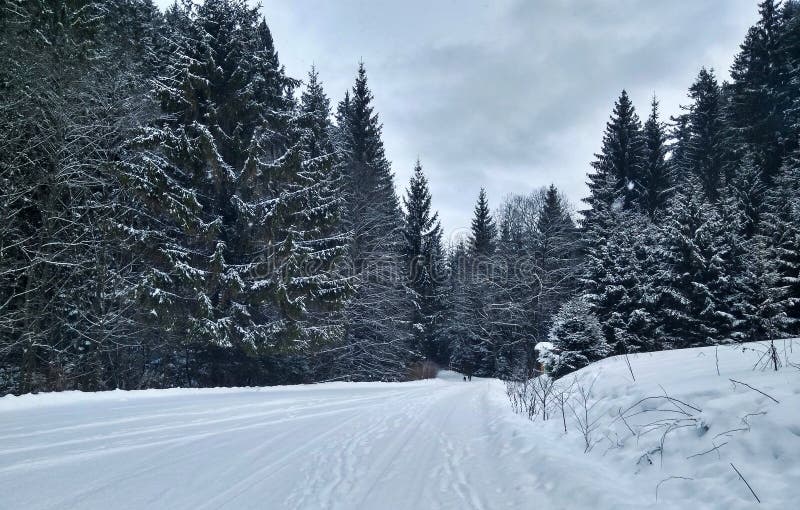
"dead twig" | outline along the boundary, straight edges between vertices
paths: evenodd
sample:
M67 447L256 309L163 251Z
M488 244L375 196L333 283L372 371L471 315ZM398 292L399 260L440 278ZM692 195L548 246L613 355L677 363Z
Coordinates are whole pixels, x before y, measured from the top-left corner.
M635 376L632 369L627 350L627 348L626 347L626 351L624 354L626 363L634 382L636 381Z
M693 480L693 478L680 476L671 476L669 477L664 479L659 482L656 487L656 503L658 500L658 491L661 485L667 481L675 479L692 480Z
M730 464L731 466L738 475L746 485L758 503L761 503L761 501L753 489L747 481L742 475L736 467L731 463Z
M624 416L622 416L621 411L621 407L618 412L619 414L619 418L620 418L631 433L631 434L634 438L637 435L628 423Z
M718 449L727 444L728 444L727 440L726 442L724 442L719 445L717 445L710 449L703 452L698 453L688 456L687 459L704 455L714 451L717 451L719 457L719 454Z
M623 412L621 414L626 416L628 412L640 404L646 401L656 399L665 399L674 403L678 403L683 405L697 412L702 412L702 410L698 408L673 397L667 396L649 396L641 399L636 402L632 405ZM689 413L685 411L681 411L686 415L689 416Z
M722 432L715 435L713 439L715 439L719 437L724 435L728 435L733 432L746 431L750 431L750 427L743 427L745 428L740 428L730 429Z
M735 384L741 384L767 397L774 401L776 403L780 403L778 400L764 392L746 383L737 380L731 379L729 378L730 381Z

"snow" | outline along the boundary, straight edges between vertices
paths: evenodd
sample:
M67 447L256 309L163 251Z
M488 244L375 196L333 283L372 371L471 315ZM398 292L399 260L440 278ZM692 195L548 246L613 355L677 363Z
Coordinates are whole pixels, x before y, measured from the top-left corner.
M564 508L686 508L737 509L754 508L755 498L732 466L736 466L762 501L760 508L792 508L800 498L800 368L800 340L775 342L783 367L777 372L764 368L762 356L769 343L676 350L630 356L631 370L621 355L591 365L558 381L557 388L573 385L573 405L576 415L566 408L567 434L557 401L552 404L553 415L546 421L519 416L506 422L506 427L518 430L521 437L519 454L536 460L537 468L547 479L536 486L552 502L572 501ZM585 417L574 390L579 385L591 390L587 422L594 424L589 454L584 454L585 444L576 417ZM583 491L581 484L607 489L600 499L576 498L576 491ZM745 383L775 398L778 402L731 379Z
M768 508L788 508L800 495L800 372L789 364L777 372L751 369L760 353L727 346L630 356L634 382L623 357L610 358L575 373L579 381L593 382L591 416L597 419L592 449L584 455L583 439L568 416L565 436L560 413L543 422L512 413L502 381L475 378L465 383L459 374L444 371L438 379L406 383L341 383L263 388L178 389L92 393L71 392L0 398L0 508L19 509L305 509L383 509L624 508L679 508L691 503L696 508L752 508L755 500L729 463L738 468ZM633 438L618 415L633 405L627 424L636 430L644 423L675 414L662 398L633 404L645 397L665 394L702 410L689 412L697 424L671 431L664 443L663 466L659 454L650 454L653 464L636 462L660 440L663 430ZM798 357L799 341L786 345L786 358L796 363ZM738 383L734 388L729 378L745 382L777 399L779 403ZM709 454L686 458L724 442L728 443Z

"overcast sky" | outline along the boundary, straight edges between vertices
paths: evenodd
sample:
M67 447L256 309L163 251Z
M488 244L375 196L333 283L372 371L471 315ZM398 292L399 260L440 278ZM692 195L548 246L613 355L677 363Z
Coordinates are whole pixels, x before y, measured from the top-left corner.
M388 157L392 161L398 193L402 194L418 155L430 182L434 205L439 211L447 237L468 226L479 187L486 187L493 209L508 193L525 193L552 182L577 203L586 193L585 175L601 141L602 133L613 103L623 88L627 89L644 120L653 92L658 95L665 120L685 102L686 91L701 66L713 67L720 78L728 79L728 69L748 27L757 20L757 0L403 0L261 0L281 60L292 77L304 78L310 66L315 63L334 106L353 83L358 62L364 60L380 118ZM163 6L173 0L157 0Z

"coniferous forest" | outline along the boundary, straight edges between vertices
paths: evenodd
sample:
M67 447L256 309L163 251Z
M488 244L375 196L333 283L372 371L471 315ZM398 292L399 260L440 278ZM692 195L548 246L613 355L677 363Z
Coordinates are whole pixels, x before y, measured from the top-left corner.
M587 167L588 195L581 205L571 203L553 182L530 182L531 191L491 205L485 192L476 188L469 237L446 243L421 161L407 184L395 181L364 63L353 63L353 86L343 97L331 99L314 67L303 77L287 76L261 8L243 0L178 1L163 13L149 0L0 0L0 393L273 384L342 380L406 380L428 362L472 374L507 378L537 369L536 344L549 340L560 352L554 374L565 374L608 355L786 337L800 333L800 1L762 0L757 23L746 33L727 80L720 82L713 69L700 69L679 112L661 112L657 96L637 110L624 89L612 107L599 152Z

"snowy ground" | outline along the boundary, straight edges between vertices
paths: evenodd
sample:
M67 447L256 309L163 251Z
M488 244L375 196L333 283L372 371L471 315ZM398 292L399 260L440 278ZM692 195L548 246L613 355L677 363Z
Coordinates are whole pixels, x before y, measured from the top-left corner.
M537 460L537 472L546 473L550 480L539 488L559 508L670 508L749 509L758 506L755 497L733 468L737 468L762 502L759 508L800 508L800 340L775 342L782 366L777 372L765 368L762 356L768 343L680 350L630 356L630 361L635 383L624 357L609 358L558 381L556 388L572 386L571 406L565 406L564 421L553 390L548 421L537 418L529 428L509 420L507 427L518 427L526 441L520 441L519 454ZM592 505L582 497L574 499L581 484L602 485L607 491ZM592 389L585 412L575 389L580 387ZM589 453L583 454L587 445L579 423L589 423ZM574 507L560 502L579 501ZM584 466L575 467L581 456ZM740 383L748 384L765 395Z
M543 423L511 413L501 381L475 380L468 384L450 373L437 380L401 384L347 383L254 389L170 390L89 394L69 393L0 398L0 510L9 509L355 509L412 509L597 508L679 508L692 501L696 508L753 508L754 498L729 465L732 461L764 502L761 508L791 508L800 498L800 370L790 365L776 373L751 370L757 352L719 348L719 374L714 348L643 355L632 358L635 384L621 358L609 359L578 372L579 381L595 382L592 391L593 449L588 453L571 417L565 436L560 413ZM617 415L645 397L665 392L700 410L685 409L699 425L671 430L664 442L663 466L660 452L649 454L653 464L639 459L660 442L662 432L632 435L628 427L640 432L645 423L674 414L660 398L635 405L624 424ZM738 384L735 389L729 378L746 382L776 398L780 403ZM795 354L787 352L790 362L800 359L800 342L794 343ZM727 444L708 454L685 458L723 443ZM662 482L655 500L656 485L669 476L684 476Z

